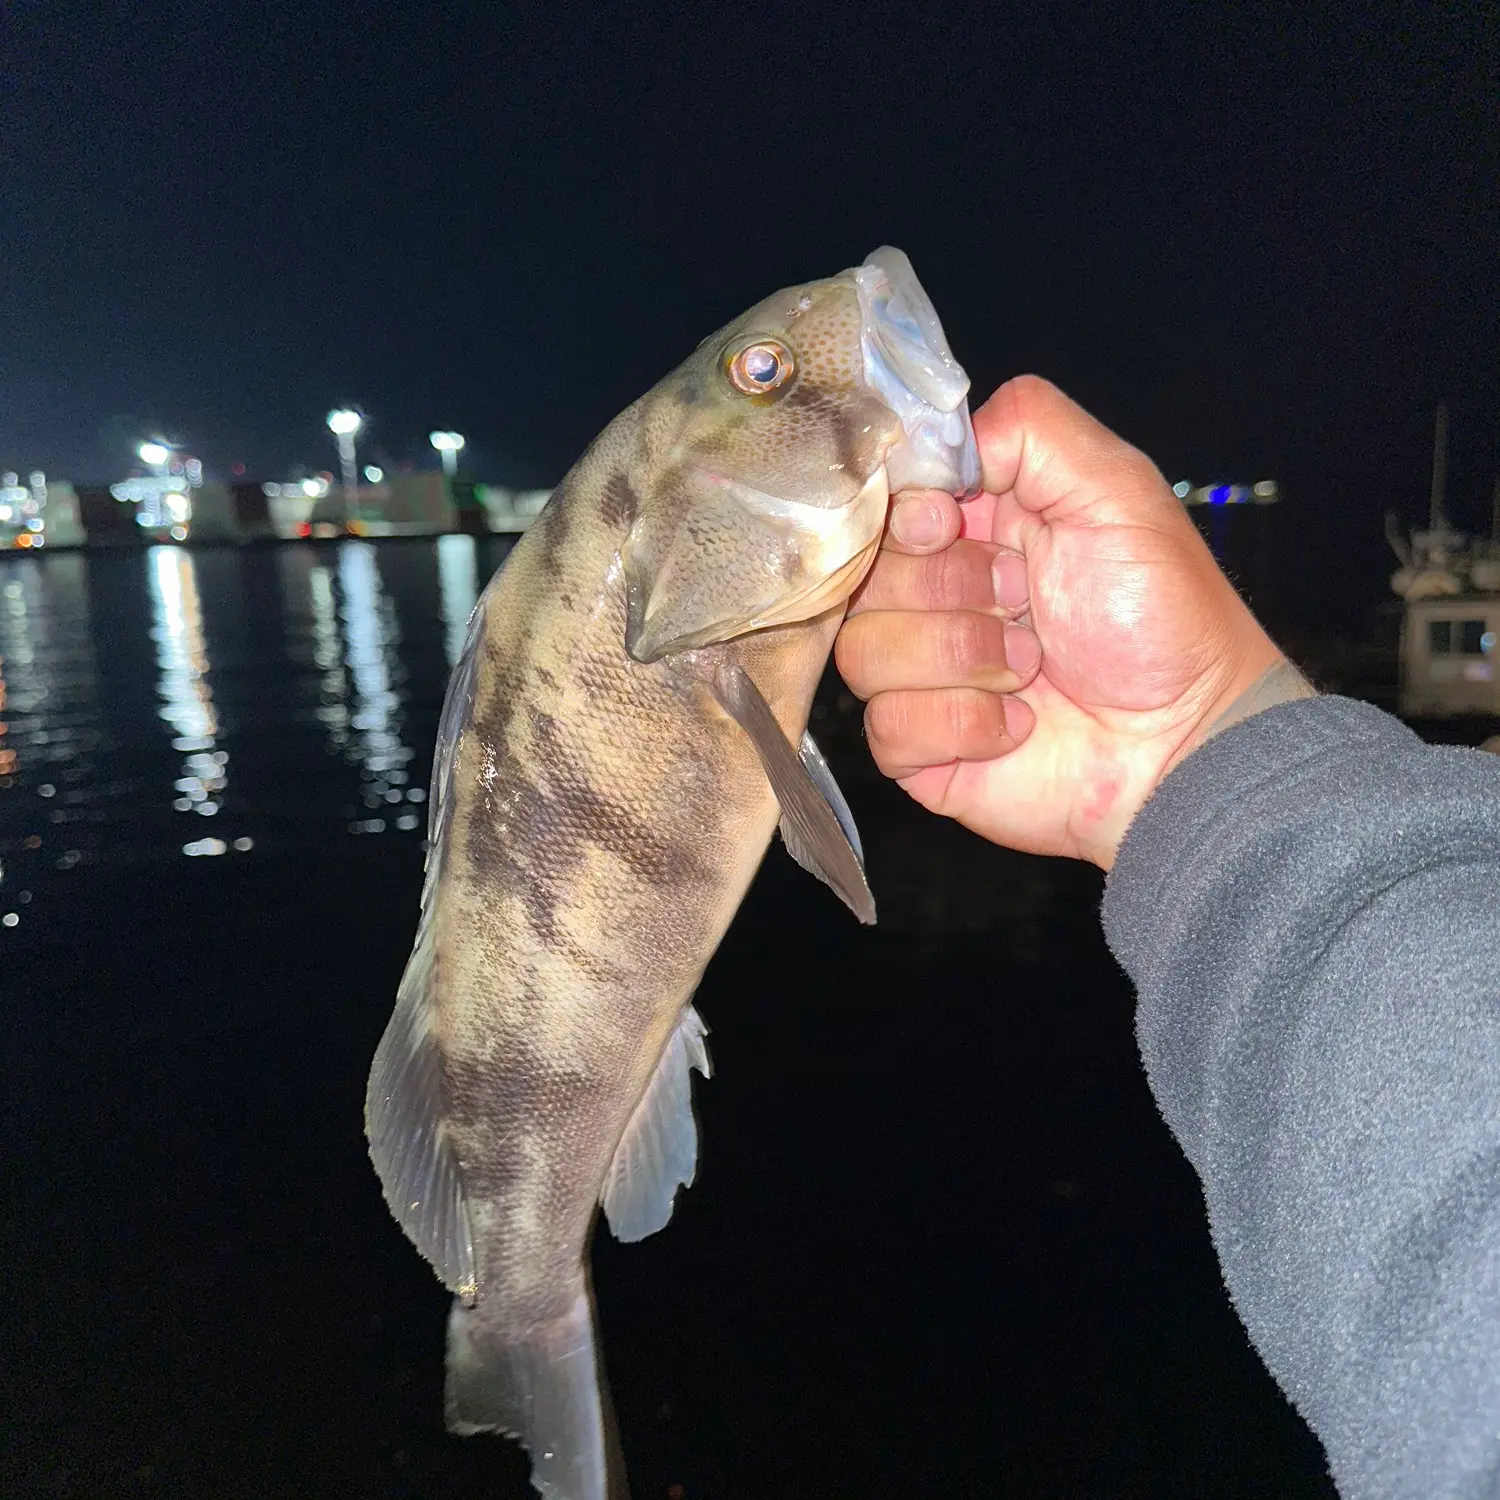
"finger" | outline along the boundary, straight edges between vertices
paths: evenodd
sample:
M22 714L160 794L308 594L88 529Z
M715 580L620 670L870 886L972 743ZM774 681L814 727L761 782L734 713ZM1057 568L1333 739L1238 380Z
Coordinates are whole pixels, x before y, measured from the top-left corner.
M896 553L927 554L948 547L959 535L961 520L958 502L950 495L934 490L909 490L896 495L893 500L883 547Z
M1032 711L1022 700L966 688L881 693L867 705L865 716L866 735L874 759L883 773L899 780L926 768L961 761L987 761L1008 753L1025 741L1035 723Z
M1115 434L1047 381L1030 375L1013 378L1000 387L972 418L980 450L984 489L995 496L1013 495L1021 508L1056 520L1086 507L1113 521L1138 513L1141 507L1179 509L1164 480L1146 456Z
M1027 684L1040 666L1040 644L1029 628L973 611L878 611L860 615L843 626L834 648L839 671L852 691L862 699L893 690L967 686L994 692L1012 692Z
M1024 559L983 542L960 540L944 550L922 558L891 552L880 555L850 607L851 616L870 610L961 610L1018 612L1026 604L1028 592Z

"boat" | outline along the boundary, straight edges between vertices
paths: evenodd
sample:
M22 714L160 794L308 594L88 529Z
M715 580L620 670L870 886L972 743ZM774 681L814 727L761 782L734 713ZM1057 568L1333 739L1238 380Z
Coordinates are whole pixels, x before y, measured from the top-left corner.
M1399 654L1398 711L1403 718L1424 719L1500 715L1500 674L1496 674L1500 639L1500 477L1496 477L1490 537L1472 539L1451 526L1445 512L1448 424L1448 408L1441 402L1436 415L1428 526L1404 538L1393 515L1386 515L1386 537L1400 564L1390 579L1392 591L1403 601Z

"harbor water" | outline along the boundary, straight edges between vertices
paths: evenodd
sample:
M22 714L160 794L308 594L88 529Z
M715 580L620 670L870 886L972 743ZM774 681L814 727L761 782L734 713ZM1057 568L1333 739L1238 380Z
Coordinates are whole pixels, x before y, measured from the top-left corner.
M511 543L499 535L0 557L0 1015L5 1359L0 1360L4 1494L29 1497L326 1497L502 1500L527 1496L524 1457L501 1440L448 1438L441 1423L445 1294L389 1217L364 1149L362 1087L416 926L431 749L445 677L477 594ZM1218 1277L1197 1182L1155 1110L1133 1042L1131 990L1101 940L1095 871L1003 852L915 807L872 769L858 708L830 673L812 723L860 823L881 921L868 931L775 846L698 993L716 1074L695 1087L703 1140L699 1177L663 1232L636 1246L597 1236L594 1261L603 1347L636 1500L976 1497L1332 1497L1318 1447L1250 1349Z

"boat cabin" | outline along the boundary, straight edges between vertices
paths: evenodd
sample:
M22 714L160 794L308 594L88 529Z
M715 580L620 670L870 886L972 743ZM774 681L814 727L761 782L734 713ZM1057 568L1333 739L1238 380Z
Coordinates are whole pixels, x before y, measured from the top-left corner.
M1500 631L1500 595L1465 595L1407 600L1402 627L1399 713L1412 718L1475 714L1500 714L1500 681L1496 669Z

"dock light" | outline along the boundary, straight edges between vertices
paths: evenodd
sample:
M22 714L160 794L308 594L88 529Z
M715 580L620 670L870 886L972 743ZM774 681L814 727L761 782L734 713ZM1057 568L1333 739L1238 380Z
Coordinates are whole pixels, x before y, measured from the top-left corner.
M1185 481L1173 486L1173 490L1187 505L1236 506L1249 504L1264 505L1276 503L1281 498L1278 482L1271 480L1263 480L1252 484L1215 484L1190 488Z
M336 409L329 412L326 419L327 425L336 438L342 473L343 501L346 521L352 517L356 507L358 474L355 449L355 437L365 423L360 412L349 409Z
M161 442L155 440L141 443L137 449L138 456L143 463L152 467L161 467L168 462L170 455L170 448Z
M450 431L434 431L429 434L429 443L440 455L444 473L451 478L456 472L457 456L459 451L465 447L466 441L463 435Z

